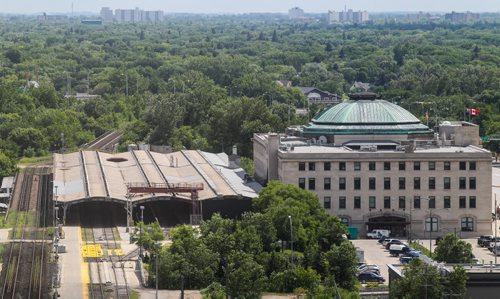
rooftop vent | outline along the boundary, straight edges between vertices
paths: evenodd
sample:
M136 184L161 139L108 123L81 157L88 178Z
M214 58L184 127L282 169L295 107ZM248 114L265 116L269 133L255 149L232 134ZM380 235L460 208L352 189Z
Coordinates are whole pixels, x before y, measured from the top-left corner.
M120 157L113 157L106 159L107 161L112 162L118 163L128 161L128 159Z

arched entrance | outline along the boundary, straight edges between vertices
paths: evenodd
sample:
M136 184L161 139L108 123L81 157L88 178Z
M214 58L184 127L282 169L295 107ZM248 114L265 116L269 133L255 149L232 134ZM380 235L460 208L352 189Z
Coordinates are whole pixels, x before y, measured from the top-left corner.
M390 215L380 215L382 216L377 216L369 218L366 224L368 228L368 231L372 231L374 229L386 229L391 231L391 236L398 237L407 236L407 227L411 223L407 221L405 217Z

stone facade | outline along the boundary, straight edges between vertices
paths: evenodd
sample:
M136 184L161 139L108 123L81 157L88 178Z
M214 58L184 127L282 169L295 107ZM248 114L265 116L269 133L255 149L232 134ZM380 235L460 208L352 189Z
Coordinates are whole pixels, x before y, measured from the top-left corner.
M277 180L313 191L317 194L321 203L329 213L339 216L346 225L357 227L361 237L369 230L376 228L391 229L394 235L409 236L413 238L436 237L452 232L458 232L463 237L471 237L491 233L491 155L489 151L475 146L458 147L454 146L445 147L439 146L418 147L411 151L387 150L365 151L342 147L307 145L283 146L276 138L268 139L266 134L255 134L254 139L255 177L260 181ZM266 159L269 163L277 163L277 179L268 168L263 170ZM276 150L276 155L272 154L271 148Z

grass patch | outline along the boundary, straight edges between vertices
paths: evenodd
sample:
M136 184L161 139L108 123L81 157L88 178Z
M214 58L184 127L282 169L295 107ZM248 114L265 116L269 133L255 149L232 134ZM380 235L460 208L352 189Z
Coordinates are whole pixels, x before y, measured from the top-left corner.
M51 162L52 158L52 154L44 156L36 157L27 157L21 158L18 163L18 164L23 165L42 164L44 163Z
M130 295L130 299L139 299L140 297L139 293L137 291L131 290Z
M113 235L115 240L117 241L121 241L121 238L117 228L115 227L113 227L112 230Z
M6 246L5 248L5 244L0 243L0 263L3 263L3 257L5 250Z
M431 257L430 251L427 248L420 244L415 242L410 242L410 244L409 245L414 248L414 249L419 251L423 254L429 257Z

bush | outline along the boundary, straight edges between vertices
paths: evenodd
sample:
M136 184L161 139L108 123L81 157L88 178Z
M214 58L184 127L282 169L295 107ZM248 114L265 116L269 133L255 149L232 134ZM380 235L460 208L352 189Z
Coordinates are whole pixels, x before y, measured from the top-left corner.
M207 288L201 290L201 294L203 299L224 299L225 297L225 290L224 286L219 283L215 282L211 283Z
M270 283L272 285L268 286L275 291L280 292L292 292L299 288L303 288L309 290L313 290L317 288L320 283L320 276L314 269L310 268L297 267L295 268L286 270L282 272L275 272L271 274Z

